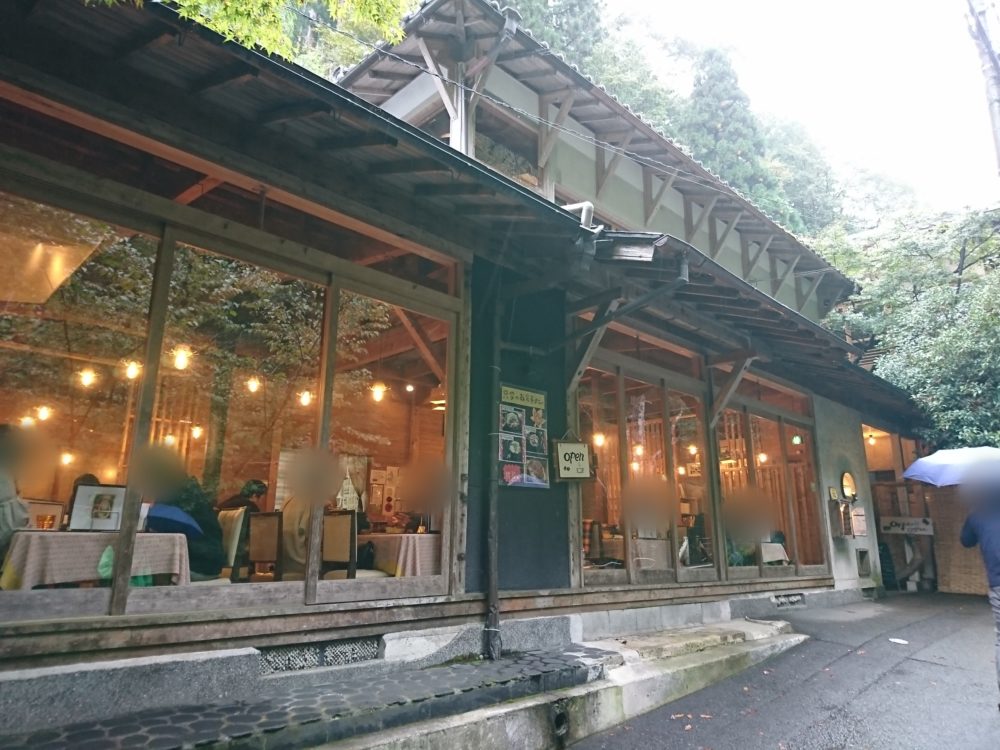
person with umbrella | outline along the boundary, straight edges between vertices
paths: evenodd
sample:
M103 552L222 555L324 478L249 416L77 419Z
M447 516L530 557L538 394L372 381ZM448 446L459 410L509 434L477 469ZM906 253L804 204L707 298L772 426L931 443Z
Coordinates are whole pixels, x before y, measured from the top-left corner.
M155 531L181 533L186 535L192 580L208 580L218 578L225 563L225 554L222 543L222 531L210 498L195 478L188 475L178 454L168 448L150 448L141 455L136 466L138 485L146 498L152 499L153 505L147 517L147 527Z

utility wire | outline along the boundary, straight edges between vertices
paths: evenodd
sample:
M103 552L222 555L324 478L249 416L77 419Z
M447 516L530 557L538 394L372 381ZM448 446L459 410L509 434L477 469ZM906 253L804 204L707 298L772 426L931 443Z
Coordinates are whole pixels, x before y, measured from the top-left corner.
M311 24L321 26L350 39L382 55L467 92L475 94L495 105L509 110L535 123L546 126L581 141L610 152L620 154L641 166L653 168L663 173L729 197L735 197L750 202L733 188L727 190L699 175L683 170L676 166L628 150L617 145L578 132L517 107L482 91L477 91L461 82L456 81L443 74L431 70L384 48L324 21L310 16L294 6L285 6L286 10L297 15Z

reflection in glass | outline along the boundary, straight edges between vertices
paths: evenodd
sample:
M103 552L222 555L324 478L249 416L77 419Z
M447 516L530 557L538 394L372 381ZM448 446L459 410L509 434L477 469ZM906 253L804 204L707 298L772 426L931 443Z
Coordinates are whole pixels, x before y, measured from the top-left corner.
M358 577L386 576L399 577L440 575L441 533L452 486L446 460L446 428L449 405L447 384L449 322L347 290L340 296L331 431L332 448L339 454L347 472L342 485L331 501L331 509L357 511L359 548L372 554L367 562L359 559ZM343 577L342 571L335 571L334 579Z
M27 524L51 534L35 545L13 539L10 533L0 534L13 547L0 584L4 589L88 585L107 581L111 574L106 553L114 536L99 533L62 535L56 532L68 517L76 486L121 484L126 481L141 368L134 365L144 357L148 311L157 244L156 240L39 203L0 192L0 424L11 425L21 447L0 471L0 495L19 510L11 525ZM120 492L110 491L95 494L93 516L79 520L78 528L117 528L121 522ZM72 554L51 555L52 546L72 544Z
M818 494L813 447L813 438L810 431L786 423L784 432L787 449L789 479L793 502L797 535L798 558L802 565L822 565L825 561L820 514L820 503Z
M703 405L699 398L670 390L669 395L674 474L678 501L677 518L679 540L678 559L682 566L689 568L712 567L714 558L712 548L714 526L707 472L704 465L706 450L703 428Z

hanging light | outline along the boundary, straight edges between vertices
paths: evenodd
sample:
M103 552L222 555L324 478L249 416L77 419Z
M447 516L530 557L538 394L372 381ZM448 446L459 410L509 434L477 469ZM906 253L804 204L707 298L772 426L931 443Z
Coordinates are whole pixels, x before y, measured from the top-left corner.
M604 446L606 441L606 437L602 432L598 432L593 434L592 439L594 446L599 448Z
M644 445L638 444L633 447L633 452L634 456L638 457L642 457L644 454Z
M45 405L37 407L36 414L39 421L47 421L52 415L52 409Z
M631 468L634 472L638 472L640 469L640 463L637 461L633 461L631 464Z
M102 473L104 477L105 482L115 482L118 476L118 472L117 468L111 467L107 467Z
M380 403L384 398L388 388L384 382L379 379L372 384L370 388L373 400Z
M23 428L29 428L35 426L36 421L33 417L29 416L25 416L20 419L20 426Z
M313 400L313 395L310 391L306 390L299 393L298 398L300 404L304 407L310 406Z
M791 437L791 443L796 446L803 444L803 440L802 435L796 434Z
M193 354L190 348L186 346L178 346L173 351L173 365L176 370L184 370L189 367Z
M872 446L876 445L876 438L873 433L870 433L867 440L868 444Z
M765 452L760 452L757 457L759 463L763 464L768 462L769 458L768 454Z
M61 454L60 459L61 464L65 466L71 465L75 460L74 454L68 451L66 451Z
M201 438L203 434L203 428L199 425L193 425L190 431L191 436L195 441Z
M698 451L698 447L694 444L692 444L688 446L688 450L689 454L693 456L697 455Z
M256 376L252 376L248 378L245 384L247 389L251 394L256 393L260 390L262 383L260 379Z
M677 474L681 476L687 475L686 474L686 468L683 466L679 466L677 469Z
M139 362L132 360L125 363L125 375L128 380L134 380L138 378L141 372L141 365Z
M163 440L163 444L169 447L173 447L177 442L177 438L172 434L168 434L164 436Z
M446 392L443 386L440 385L434 388L429 397L429 402L432 406L432 410L437 411L445 411L447 401Z
M407 383L405 387L406 392L411 393L413 393L415 389L414 385L410 383Z
M90 368L85 368L78 373L79 383L85 388L91 387L97 381L97 376L94 370Z

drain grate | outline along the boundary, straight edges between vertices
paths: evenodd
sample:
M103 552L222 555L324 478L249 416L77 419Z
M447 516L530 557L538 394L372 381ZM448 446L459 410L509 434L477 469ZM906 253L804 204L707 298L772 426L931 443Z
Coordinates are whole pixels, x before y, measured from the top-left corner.
M261 649L260 658L261 674L270 674L352 664L376 659L378 655L380 639L376 637L370 637L291 646L267 647Z

